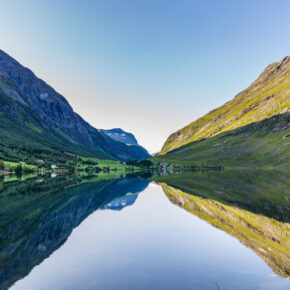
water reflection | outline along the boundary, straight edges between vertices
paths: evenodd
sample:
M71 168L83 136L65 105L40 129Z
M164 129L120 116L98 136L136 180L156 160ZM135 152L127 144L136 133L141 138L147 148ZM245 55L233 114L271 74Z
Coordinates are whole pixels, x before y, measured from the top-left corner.
M84 180L74 176L70 178L58 178L48 179L43 182L43 179L28 179L22 182L15 181L1 184L0 203L0 289L6 289L19 279L27 275L35 265L40 263L63 244L71 233L73 229L81 223L86 217L99 208L105 209L110 207L111 202L116 205L116 200L124 197L117 210L120 210L131 203L126 203L126 195L129 193L134 195L135 199L137 198L137 193L145 189L150 181L138 178L121 178L96 181L89 179L83 184Z
M290 179L287 172L218 171L220 172L199 172L161 176L153 176L149 173L127 176L80 177L76 176L50 178L38 177L25 178L20 181L0 182L0 289L7 289L23 277L31 278L30 271L47 258L54 260L52 254L66 243L74 228L78 227L84 220L90 220L92 227L89 231L100 233L96 238L90 236L91 241L82 255L84 263L90 261L90 267L84 267L84 272L73 278L74 287L82 287L89 290L94 284L86 284L83 280L96 280L99 286L93 289L174 289L228 289L257 289L252 285L258 285L266 289L287 289L290 283L286 280L275 280L272 285L265 276L267 271L260 262L264 260L276 274L283 278L289 278L290 274ZM144 198L140 201L140 192L144 191L150 182L161 185L164 194L160 197L161 191L158 185L155 192L147 189L144 193ZM254 257L243 245L237 245L227 237L234 237L256 253ZM208 223L200 223L171 203L182 208ZM58 284L62 278L58 277L53 285L53 289L61 289L68 285ZM243 281L243 271L253 268L248 281ZM17 284L19 289L51 289L41 288L27 282L29 286L23 288ZM74 253L67 248L66 260L73 259ZM110 220L118 220L118 227L111 230ZM64 261L62 267L73 268L74 264ZM81 237L88 234L88 229L83 226ZM87 217L94 212L99 214L93 220ZM238 274L234 277L230 271L234 266ZM53 271L46 267L43 271L49 275ZM213 227L223 230L223 235L215 231ZM83 245L76 242L75 247L82 249ZM79 237L72 236L72 241L78 241ZM222 281L223 287L216 283L218 279ZM98 272L98 280L97 273L91 273L92 268ZM266 285L260 282L266 280Z
M227 233L236 238L248 247L252 249L269 264L272 270L282 277L290 278L290 226L289 222L290 214L290 179L287 172L273 171L268 172L236 171L227 171L225 172L212 172L189 174L191 173L164 177L154 177L161 184L164 192L170 201Z

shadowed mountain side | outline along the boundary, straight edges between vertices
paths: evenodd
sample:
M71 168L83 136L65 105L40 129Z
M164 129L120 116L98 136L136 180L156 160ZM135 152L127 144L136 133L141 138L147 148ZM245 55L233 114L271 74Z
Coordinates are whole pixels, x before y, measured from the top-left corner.
M78 185L82 180L75 178L69 180L56 178L43 182L37 182L34 180L28 180L21 183L17 182L11 182L2 184L2 188L0 196L0 289L7 289L18 280L26 276L35 266L39 264L61 246L67 239L74 228L93 212L98 209L104 204L110 202L109 197L113 188L114 193L112 197L127 195L127 190L125 184L130 188L130 192L138 192L144 190L150 181L141 182L138 178L127 179L125 183L123 178L106 180Z
M126 144L137 145L138 145L138 143L134 135L125 131L120 128L117 128L113 129L109 129L107 130L103 129L99 130L111 138L115 140Z
M20 129L24 128L26 134L24 139L28 139L25 147L16 142L14 137L6 126L2 126L0 138L5 140L5 144L0 144L0 151L7 149L7 144L13 149L22 150L18 157L29 154L35 150L47 149L41 146L51 147L56 150L68 150L72 153L83 154L86 148L87 153L95 156L109 159L128 160L145 159L144 150L139 149L114 140L90 125L74 111L66 99L27 68L23 66L3 51L0 49L0 117L5 117L5 121L9 117L9 123L16 122L10 125ZM30 139L38 141L38 144L29 144ZM49 141L44 143L43 140Z
M103 129L99 130L99 131L108 136L114 140L125 144L130 146L131 151L136 150L138 153L138 159L145 159L151 157L151 156L145 148L138 144L138 143L135 137L132 133L129 133L119 128L114 128L116 129L105 130Z
M218 135L197 141L192 142L169 152L165 155L157 156L152 160L161 161L183 162L187 163L200 164L204 163L217 165L217 164L233 166L259 166L290 167L290 113L286 113L271 117L262 121L252 123L234 130L225 132Z
M234 206L229 206L212 199L199 197L161 183L163 190L171 202L186 210L236 238L245 245L255 251L272 269L276 273L281 277L290 278L290 241L289 237L290 229L290 224L279 222L273 219L244 210Z

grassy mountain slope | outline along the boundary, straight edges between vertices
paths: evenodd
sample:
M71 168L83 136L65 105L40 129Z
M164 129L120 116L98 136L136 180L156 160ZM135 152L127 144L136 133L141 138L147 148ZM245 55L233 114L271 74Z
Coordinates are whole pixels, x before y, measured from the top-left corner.
M171 151L164 155L154 157L154 161L162 161L174 163L188 163L214 165L220 164L226 166L252 166L257 167L261 166L282 167L290 167L290 113L285 114L277 115L265 120L249 124L234 130L225 132L209 138L205 138L185 145L181 147Z
M65 162L71 158L71 155L65 153L72 153L80 155L85 155L98 156L101 158L105 158L112 159L112 156L103 152L98 148L90 150L81 144L78 144L67 142L67 139L63 136L61 132L56 130L51 132L43 131L31 124L24 124L11 118L0 112L0 159L2 160L18 162L19 160L22 161L35 163L35 159L40 159L53 162Z
M208 114L169 136L162 149L159 155L163 155L168 152L190 143L198 141L207 138L211 138L214 140L212 145L219 143L220 139L213 139L220 134L226 132L234 132L238 128L250 129L253 127L245 127L251 123L261 124L257 122L267 119L270 121L266 126L271 126L272 117L276 115L281 115L285 122L288 122L288 127L282 127L286 130L289 126L289 120L285 119L290 111L290 55L279 62L269 65L254 83L253 83L245 90L240 93L232 100L226 103L222 106L209 112ZM193 145L190 151L188 146L186 147L189 153L197 156L201 152L192 152L200 149L199 146ZM181 154L179 155L177 149L170 158L175 158L183 160L184 149ZM259 140L251 140L249 145L253 146L258 145ZM210 153L203 156L206 158L210 157ZM264 123L261 128L263 132ZM267 138L271 139L273 137L269 136ZM205 161L207 159L199 158Z

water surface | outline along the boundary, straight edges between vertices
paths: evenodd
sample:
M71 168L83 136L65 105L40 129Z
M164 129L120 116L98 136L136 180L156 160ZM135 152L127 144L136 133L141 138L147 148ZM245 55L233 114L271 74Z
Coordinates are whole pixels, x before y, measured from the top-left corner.
M33 179L18 183L2 184L0 219L0 289L182 289L289 289L289 228L286 223L289 217L289 195L287 174L283 173L270 182L267 174L221 173L195 173L163 177L153 176L150 180L136 177L130 178L123 177L105 180L93 179L84 180L76 178ZM263 193L265 187L268 191Z

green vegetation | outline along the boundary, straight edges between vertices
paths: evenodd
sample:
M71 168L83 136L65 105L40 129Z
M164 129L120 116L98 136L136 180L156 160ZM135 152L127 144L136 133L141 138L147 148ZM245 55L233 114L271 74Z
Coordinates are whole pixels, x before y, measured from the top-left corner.
M290 167L290 127L288 127L290 123L290 115L284 114L271 117L271 118L242 127L232 131L222 133L213 137L193 142L169 152L165 155L156 156L152 160L156 162L163 162L200 165L204 164L209 165L217 165L241 167L285 167Z
M67 141L65 137L56 130L51 128L50 131L44 131L41 133L32 129L24 124L13 119L2 113L0 113L0 159L15 162L23 161L29 164L37 165L37 160L44 160L49 163L54 163L58 162L63 163L73 158L69 153L82 156L91 155L96 157L103 156L103 153L91 150L79 144L73 144Z
M289 159L289 151L285 148L290 145L287 139L289 134L290 90L290 57L286 57L280 62L269 65L254 83L248 88L240 93L232 100L217 109L213 110L203 117L171 135L165 143L159 155L159 160L173 160L201 162L208 162L220 160L222 162L230 163L232 158L235 166L241 163L251 165L250 161L255 164L266 163L270 164L278 158L281 162L274 165L279 165L283 162L283 158ZM265 163L264 159L270 152L271 155ZM280 126L275 123L280 122L285 124ZM284 152L280 152L282 145ZM258 132L253 132L256 128ZM262 122L264 119L266 123Z

